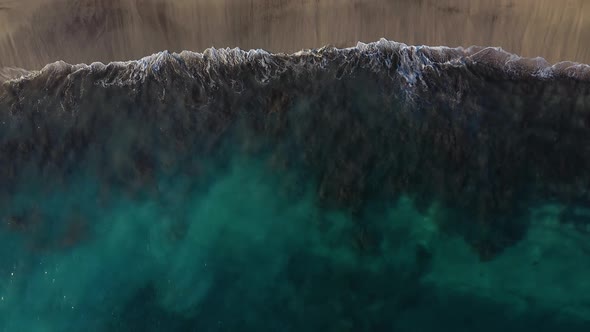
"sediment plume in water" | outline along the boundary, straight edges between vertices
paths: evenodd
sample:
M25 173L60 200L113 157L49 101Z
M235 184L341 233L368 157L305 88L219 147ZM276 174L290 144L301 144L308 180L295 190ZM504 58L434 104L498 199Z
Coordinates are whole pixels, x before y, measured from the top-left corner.
M85 328L100 330L148 329L227 331L233 330L410 331L445 326L460 331L535 328L539 330L585 330L589 325L590 290L584 281L590 269L579 263L588 259L590 152L590 66L566 61L552 65L540 58L522 58L495 48L457 48L414 46L383 40L344 49L329 48L274 55L261 50L209 49L202 53L158 53L136 61L71 65L59 61L38 71L6 70L0 93L0 194L2 251L16 253L3 258L0 294L7 318L1 327L19 330ZM33 312L38 321L25 319Z

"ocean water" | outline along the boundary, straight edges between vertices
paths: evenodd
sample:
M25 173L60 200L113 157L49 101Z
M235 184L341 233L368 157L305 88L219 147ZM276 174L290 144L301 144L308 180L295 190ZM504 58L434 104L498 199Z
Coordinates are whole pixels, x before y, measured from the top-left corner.
M1 85L0 100L0 331L587 331L590 326L590 210L588 206L590 67L571 63L549 66L540 59L523 59L496 49L462 49L415 47L384 40L347 49L328 48L286 55L226 49L172 54L165 52L127 63L76 65L57 63Z

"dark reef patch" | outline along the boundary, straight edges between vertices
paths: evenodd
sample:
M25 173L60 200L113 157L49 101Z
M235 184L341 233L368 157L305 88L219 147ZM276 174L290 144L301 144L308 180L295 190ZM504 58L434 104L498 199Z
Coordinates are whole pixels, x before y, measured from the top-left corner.
M286 167L306 167L308 175L319 180L317 191L322 203L360 213L369 198L393 200L403 193L412 196L421 211L437 200L450 210L449 229L462 233L483 258L490 258L525 235L527 209L533 202L578 200L588 204L590 123L590 69L586 66L563 63L550 67L535 59L520 59L496 49L457 49L414 47L383 41L350 49L324 49L292 55L282 55L234 50L209 50L205 53L159 54L135 62L85 66L56 63L27 78L6 83L0 104L2 121L1 155L3 167L0 179L6 189L14 186L25 169L51 178L68 176L64 173L94 158L106 183L117 182L131 188L149 184L152 174L165 170L162 154L181 165L186 157L215 152L223 140L272 153L274 161Z

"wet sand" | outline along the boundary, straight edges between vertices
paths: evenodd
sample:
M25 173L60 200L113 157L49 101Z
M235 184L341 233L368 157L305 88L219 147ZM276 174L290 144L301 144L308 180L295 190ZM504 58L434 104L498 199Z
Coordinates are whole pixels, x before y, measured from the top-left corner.
M371 42L383 37L408 44L459 46L481 45L502 47L507 50L528 57L541 56L552 62L567 60L590 63L590 1L580 0L367 0L193 0L162 1L158 0L0 0L0 67L14 67L37 69L48 63L60 60L73 63L135 59L161 50L180 51L185 49L199 51L211 46L218 47L262 48L274 52L292 52L305 48L314 48L328 44L340 47L355 45L357 41Z

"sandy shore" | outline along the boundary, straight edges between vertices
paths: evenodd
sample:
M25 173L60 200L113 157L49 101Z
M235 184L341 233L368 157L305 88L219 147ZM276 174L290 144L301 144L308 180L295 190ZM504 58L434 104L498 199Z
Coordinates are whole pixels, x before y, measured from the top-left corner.
M530 57L542 56L551 62L566 60L590 63L590 1L578 0L395 0L297 0L178 0L174 1L152 0L0 0L0 67L15 67L37 69L50 62L61 60L72 63L121 60L137 58L162 50L179 51L184 49L199 51L212 46L219 47L262 48L275 52L289 52L330 44L336 46L352 46L358 41L374 41L382 37L410 44L459 46L482 45L500 46L509 51Z

